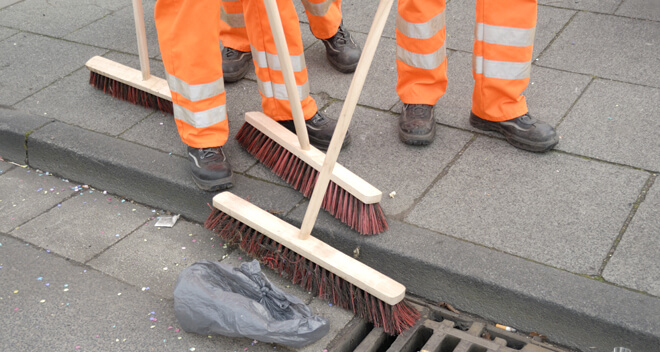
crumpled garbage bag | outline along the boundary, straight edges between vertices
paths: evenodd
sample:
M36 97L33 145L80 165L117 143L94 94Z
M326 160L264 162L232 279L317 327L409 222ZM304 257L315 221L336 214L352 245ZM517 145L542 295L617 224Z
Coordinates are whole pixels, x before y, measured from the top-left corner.
M259 263L255 260L241 264L238 268L223 263L203 260L192 265L180 273L174 291L174 307L177 320L185 331L205 335L213 335L217 334L234 337L245 337L264 342L276 343L293 347L301 347L316 341L330 332L328 319L312 314L310 308L297 297L284 292L270 282L261 271Z

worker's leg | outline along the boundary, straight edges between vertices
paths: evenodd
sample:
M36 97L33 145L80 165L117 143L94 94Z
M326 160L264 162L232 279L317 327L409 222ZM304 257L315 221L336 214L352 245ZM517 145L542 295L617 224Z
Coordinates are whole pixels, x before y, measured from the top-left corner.
M223 45L222 53L223 59L222 69L224 74L225 82L235 82L241 79L247 74L252 56L246 28L241 0L222 0L220 30L220 40Z
M193 178L202 189L213 190L231 186L231 170L219 147L224 145L228 137L228 125L226 107L226 98L221 67L221 56L218 41L220 10L219 1L183 0L160 0L156 3L155 18L162 58L167 75L167 81L171 91L175 120L181 140L187 144L193 168Z
M243 0L247 32L250 41L259 90L262 97L262 107L265 114L278 121L290 121L282 123L286 127L293 129L291 108L278 55L263 0ZM279 0L277 3L284 31L304 116L307 121L307 126L310 142L321 149L329 144L336 122L319 113L315 101L310 95L308 76L298 17L291 0ZM351 140L347 135L346 141Z
M396 54L397 72L397 93L404 105L399 121L399 137L405 143L413 145L423 145L431 143L435 135L435 125L433 107L441 96L445 93L447 85L447 69L445 40L446 36L445 23L445 1L415 0L399 0L396 27L397 50Z
M473 93L472 113L470 119L471 125L481 129L499 131L515 146L532 151L544 151L553 147L558 141L554 128L547 124L529 117L525 97L521 94L526 88L530 78L537 13L537 0L512 0L508 1L488 0L477 0L475 36L473 52L473 75L475 82Z

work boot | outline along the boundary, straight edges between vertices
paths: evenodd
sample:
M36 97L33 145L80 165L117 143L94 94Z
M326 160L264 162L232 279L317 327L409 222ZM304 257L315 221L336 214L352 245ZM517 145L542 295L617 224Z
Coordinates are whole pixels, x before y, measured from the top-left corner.
M469 120L471 126L486 131L494 131L502 134L511 145L524 150L535 152L544 152L553 148L559 142L555 129L550 125L534 118L527 114L521 116L510 120L499 122L495 122L482 119L471 112Z
M193 180L200 189L207 191L215 191L227 189L233 186L233 174L229 163L221 147L203 148L199 149L188 146L188 157L190 163Z
M434 118L434 105L418 104L404 104L402 112L399 121L399 136L402 142L411 145L427 145L431 143L435 137L436 125Z
M222 52L222 66L224 81L230 83L235 82L243 78L247 74L249 67L249 63L252 58L252 54L250 51L246 52L241 51L227 47L223 47Z
M343 27L343 20L336 34L330 38L322 40L326 48L326 56L332 66L336 68L339 72L346 73L351 73L355 71L361 54L361 49L353 40L348 30Z
M327 150L329 145L337 123L337 121L327 117L318 110L317 113L311 118L305 121L309 138L310 144L320 150L325 151ZM286 121L277 121L283 126L295 133L295 126L293 120ZM351 139L349 131L347 132L341 148L343 148L349 144Z

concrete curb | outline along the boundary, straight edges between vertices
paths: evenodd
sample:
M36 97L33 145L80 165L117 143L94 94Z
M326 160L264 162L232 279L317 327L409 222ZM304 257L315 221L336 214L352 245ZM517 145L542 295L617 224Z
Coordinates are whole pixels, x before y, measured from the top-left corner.
M446 301L458 308L499 323L514 326L522 331L536 331L548 336L552 342L587 351L609 351L614 346L623 346L638 352L660 345L660 301L649 296L573 274L396 221L390 221L390 230L382 235L367 237L358 235L322 211L317 222L316 236L348 254L360 247L360 260L406 285L409 293L434 301ZM189 177L185 159L109 136L40 117L27 115L12 110L0 109L0 149L8 160L24 162L33 167L125 197L138 202L172 211L196 222L203 222L210 211L207 206L213 195L197 189ZM301 223L305 207L295 207L303 199L296 191L237 174L237 185L232 191L241 196L258 195L250 199L262 208L290 214L284 218L297 225ZM439 252L421 244L441 241Z

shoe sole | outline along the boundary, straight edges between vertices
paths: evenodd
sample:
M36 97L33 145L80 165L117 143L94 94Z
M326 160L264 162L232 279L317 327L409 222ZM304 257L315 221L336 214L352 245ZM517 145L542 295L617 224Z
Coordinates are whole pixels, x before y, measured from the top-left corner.
M309 135L309 140L312 145L316 148L320 150L326 152L329 146L329 140L327 143L326 141L317 139L310 136ZM342 149L351 143L351 136L347 135L344 140L342 145L341 148Z
M192 176L194 183L201 189L209 192L220 191L228 189L233 187L233 175L217 180L211 181L206 181L195 178L197 177Z
M401 141L406 144L416 146L421 146L428 145L432 143L435 137L436 131L435 125L434 124L432 130L428 133L424 135L418 135L405 133L405 132L399 129L399 136Z
M469 120L470 125L473 127L483 131L490 131L499 133L504 136L507 142L517 148L528 151L540 153L548 151L558 144L558 138L545 142L535 142L519 138L499 126L475 120L471 116Z
M337 62L332 60L329 55L326 55L326 57L332 66L338 71L342 73L352 73L356 70L357 64L357 63L350 65L343 65Z

